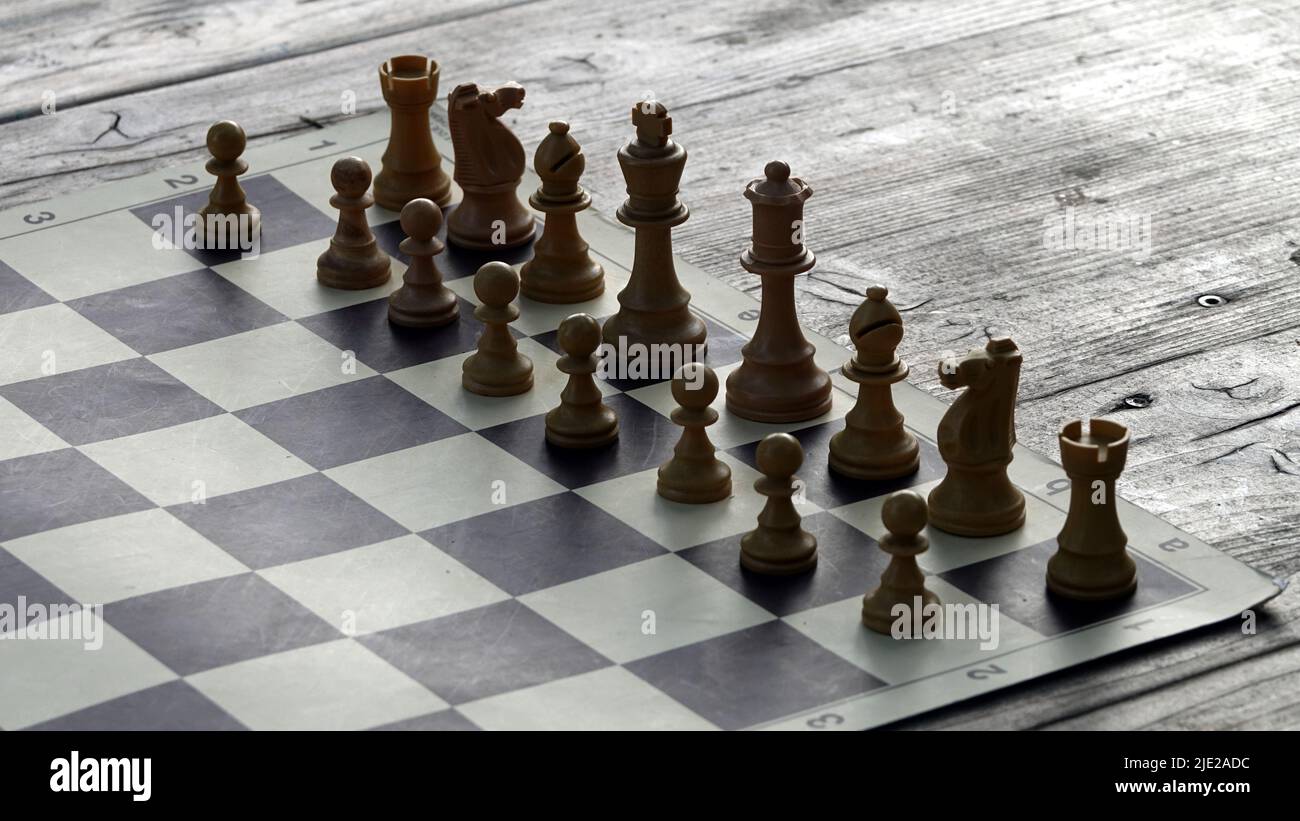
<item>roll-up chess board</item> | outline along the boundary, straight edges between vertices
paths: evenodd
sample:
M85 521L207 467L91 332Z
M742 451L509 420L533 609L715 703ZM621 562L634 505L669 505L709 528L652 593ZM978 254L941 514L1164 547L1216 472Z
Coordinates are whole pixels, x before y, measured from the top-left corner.
M591 210L577 219L607 277L603 296L574 306L520 301L514 336L536 368L531 392L493 399L461 389L462 362L477 345L473 273L488 259L524 263L531 245L497 255L449 247L437 262L462 304L458 322L432 332L394 327L385 312L406 264L397 213L376 207L366 213L379 245L393 257L393 279L369 291L337 291L317 284L315 264L337 227L329 171L336 158L356 154L378 169L388 134L388 115L379 113L249 151L244 188L263 216L260 255L155 247L156 216L202 207L212 183L200 162L0 214L0 520L0 602L15 605L0 651L0 728L511 728L858 729L874 727L1233 617L1279 592L1273 581L1121 499L1118 510L1139 570L1137 593L1109 606L1066 605L1047 594L1043 576L1068 508L1069 482L1054 461L1017 445L1009 476L1026 498L1026 524L1006 537L964 538L930 528L930 549L918 557L928 585L945 604L998 605L995 619L965 638L897 639L862 627L862 595L877 584L889 557L879 549L882 499L900 488L928 492L944 475L934 439L945 404L902 381L893 397L921 448L921 469L906 480L848 481L827 469L829 438L842 428L857 387L838 372L852 353L809 331L819 365L835 376L830 412L804 423L762 424L730 415L720 394L709 435L733 473L733 495L712 505L679 505L655 494L656 472L679 438L667 381L598 382L622 429L614 447L570 452L546 446L543 420L564 386L555 331L569 313L612 316L633 259L632 232ZM738 546L764 503L754 488L757 443L771 431L789 431L805 448L797 507L818 542L819 566L800 577L757 576L740 568ZM756 326L758 303L681 261L677 270L708 333L707 363L725 380ZM103 605L99 636L81 639L78 605ZM438 110L433 135L443 148L451 143Z

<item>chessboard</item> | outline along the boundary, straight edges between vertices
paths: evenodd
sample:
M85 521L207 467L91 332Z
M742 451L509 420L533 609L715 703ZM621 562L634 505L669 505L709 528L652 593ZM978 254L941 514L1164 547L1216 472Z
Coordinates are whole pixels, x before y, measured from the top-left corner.
M528 246L497 256L449 247L437 262L462 304L458 323L429 332L398 328L386 321L387 295L403 282L398 214L376 207L366 217L394 264L389 284L364 292L319 286L314 265L336 228L329 169L337 158L356 154L378 169L389 122L382 111L249 151L244 188L263 214L261 254L154 247L153 217L203 205L212 183L200 162L0 214L0 417L8 434L0 442L0 603L45 605L48 635L68 634L59 605L103 605L100 644L0 635L0 728L494 729L499 728L862 729L881 725L1236 616L1279 592L1275 582L1122 499L1118 509L1139 569L1136 595L1114 604L1077 608L1048 597L1043 574L1066 512L1070 481L1053 461L1017 445L1009 476L1026 496L1027 524L1008 536L973 539L929 529L931 547L918 561L943 602L1000 606L996 647L978 637L907 641L865 630L858 611L889 559L878 547L884 496L906 487L925 493L944 475L934 435L946 404L903 381L893 397L921 446L920 472L901 481L848 481L827 470L828 443L853 403L856 387L838 372L851 352L810 331L818 365L835 375L831 412L799 424L758 424L725 412L708 433L733 474L733 496L712 505L681 505L656 496L656 472L679 438L667 381L599 383L622 428L616 446L569 452L546 446L543 419L563 388L555 329L569 313L611 316L632 261L632 232L589 210L578 223L607 274L606 293L589 303L550 306L522 299L513 334L535 366L536 386L518 397L486 398L461 389L461 364L477 344L473 273L490 258L523 263ZM763 505L754 488L756 443L772 431L790 431L806 450L797 500L805 528L817 536L820 564L801 577L756 577L738 565L739 542ZM725 381L757 323L758 303L681 260L677 271L708 331L707 361ZM436 110L433 130L450 168L445 111Z

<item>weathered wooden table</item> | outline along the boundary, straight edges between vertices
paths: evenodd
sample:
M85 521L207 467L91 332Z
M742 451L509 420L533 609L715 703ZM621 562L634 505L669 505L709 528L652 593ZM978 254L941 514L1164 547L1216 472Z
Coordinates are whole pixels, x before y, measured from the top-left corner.
M1026 353L1018 417L1020 441L1053 456L1058 426L1068 416L1109 416L1133 428L1134 442L1120 491L1128 498L1262 570L1287 579L1300 569L1300 10L1287 0L1058 1L1054 0L747 0L656 4L570 0L322 0L315 2L22 2L0 7L0 205L13 206L201 157L206 127L221 116L239 120L256 145L342 118L349 99L361 113L382 107L375 67L390 55L427 52L442 63L442 84L518 80L529 92L512 125L531 151L551 118L570 121L589 158L585 181L599 208L611 213L624 194L614 153L628 135L628 106L650 94L671 106L677 138L691 151L682 190L693 217L676 232L678 253L720 278L750 291L759 284L736 263L748 236L748 207L740 192L769 159L784 159L815 187L805 234L820 263L798 286L804 323L833 337L842 335L868 283L886 283L909 324L901 351L916 384L944 396L931 364L944 352L980 345L994 329L1011 334ZM1233 622L906 722L907 727L1072 728L1300 728L1300 595L1290 589L1260 612L1254 636ZM1077 227L1100 226L1105 240L1089 244Z

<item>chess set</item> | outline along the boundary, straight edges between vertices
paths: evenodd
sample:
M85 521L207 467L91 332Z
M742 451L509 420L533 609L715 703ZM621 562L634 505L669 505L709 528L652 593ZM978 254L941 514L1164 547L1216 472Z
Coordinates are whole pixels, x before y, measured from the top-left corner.
M965 390L951 406L910 385L894 351L905 329L883 286L869 288L848 329L853 351L798 326L793 281L815 263L800 230L811 187L775 161L742 190L754 209L754 234L739 262L763 282L761 303L671 255L671 229L689 217L676 192L686 157L662 102L632 106L633 136L619 154L629 193L615 221L593 212L579 182L586 158L566 123L553 122L527 169L521 144L498 118L525 101L520 86L461 86L436 104L437 64L409 56L384 63L379 76L390 109L244 152L243 131L225 120L207 134L212 159L0 214L0 420L0 601L49 608L38 639L0 626L0 729L867 729L1236 616L1279 592L1275 582L1113 494L1129 439L1121 424L1063 419L1060 465L1014 443L1015 380L1034 358L1005 337L939 367L944 386ZM670 368L631 373L596 351L677 351ZM200 243L158 241L168 214L235 216L197 227ZM103 606L96 646L67 638L74 606Z

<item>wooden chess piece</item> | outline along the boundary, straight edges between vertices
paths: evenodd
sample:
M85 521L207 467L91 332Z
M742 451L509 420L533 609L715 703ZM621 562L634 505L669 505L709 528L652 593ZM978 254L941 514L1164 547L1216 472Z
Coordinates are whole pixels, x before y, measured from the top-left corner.
M1016 441L1014 415L1022 357L1015 343L1008 337L990 338L984 349L974 349L962 360L948 359L939 364L940 383L949 389L968 388L947 410L938 427L938 449L948 469L945 478L929 493L929 524L956 535L979 537L1006 534L1024 525L1025 507L1023 495L1009 480L1007 471Z
M892 626L899 618L893 611L897 605L904 605L910 614L919 602L921 607L940 604L938 596L924 586L925 578L917 563L916 556L929 548L928 538L920 533L927 524L927 506L923 497L914 491L904 490L890 495L883 504L882 519L888 533L880 540L879 547L891 556L890 562L882 574L879 586L863 597L862 620L865 626L877 632L890 635Z
M367 221L365 211L375 202L368 192L371 182L371 170L365 161L357 157L344 157L334 162L331 172L331 182L336 191L329 203L340 212L337 228L327 250L318 257L316 274L319 282L328 287L351 290L361 290L376 287L388 281L391 274L391 262L389 256L379 248Z
M842 367L843 376L859 384L857 403L847 415L845 429L834 435L829 444L829 467L841 475L864 480L879 480L897 478L915 473L919 467L919 446L912 434L905 429L903 416L897 411L892 398L892 385L906 378L910 369L894 354L904 332L901 316L887 297L888 291L882 286L874 286L867 289L867 298L854 313L849 324L850 337L858 352Z
M689 363L679 368L671 383L672 394L679 407L672 411L671 420L683 428L673 456L658 469L657 493L672 501L690 504L706 504L729 498L732 490L730 467L716 457L715 448L708 438L706 427L717 422L718 414L710 405L717 396L720 382L713 370L702 363Z
M803 335L796 315L794 277L814 267L815 255L802 244L803 204L813 191L803 180L790 177L789 166L778 161L767 163L764 179L750 181L744 193L753 205L752 244L740 257L743 268L761 277L762 292L759 322L753 337L743 348L743 362L726 379L727 409L739 417L761 422L780 423L809 420L829 412L831 405L831 384L829 375L814 363L815 349Z
M519 293L519 277L508 263L493 261L480 266L474 278L474 289L480 303L473 315L485 325L478 341L477 351L463 362L462 385L470 392L486 396L512 396L528 391L533 386L533 362L518 351L517 344L507 325L519 317L519 309L511 303Z
M618 220L635 229L634 259L629 281L618 295L620 311L604 323L603 338L606 343L620 349L634 345L676 345L681 355L674 358L673 369L687 361L699 361L707 333L706 324L689 310L690 293L680 284L673 262L671 229L687 220L690 212L678 199L678 188L688 151L670 138L673 123L665 106L655 101L642 101L632 108L632 118L637 135L617 153L629 196L616 212Z
M588 314L573 314L559 325L558 342L564 352L557 364L558 369L570 376L561 394L560 405L547 413L545 420L545 437L550 444L566 448L594 448L614 442L619 434L618 420L614 410L603 403L602 396L593 376L599 366L595 352L600 344L600 323Z
M442 212L432 200L420 198L407 203L401 210L400 224L407 237L399 244L399 249L410 258L402 286L391 294L389 300L388 321L396 325L415 328L440 327L456 321L460 314L456 295L443 284L442 276L434 261L435 256L443 252L445 245L436 236L442 224Z
M462 189L463 199L448 217L448 241L462 248L484 250L517 247L532 240L536 226L533 216L520 202L516 192L525 168L524 150L518 139L499 119L507 110L522 107L525 89L515 82L489 90L483 90L475 83L457 86L449 95L448 116L455 157L454 179Z
M1113 421L1093 419L1084 433L1081 420L1066 422L1059 434L1061 461L1071 483L1070 505L1065 523L1057 538L1058 549L1048 562L1047 585L1052 593L1072 600L1093 601L1120 598L1132 594L1137 586L1136 563L1127 550L1127 537L1118 519L1114 486L1125 465L1130 434L1126 427Z
M795 492L794 475L803 462L803 449L797 439L786 433L774 433L765 437L757 448L757 467L764 475L755 481L754 489L768 499L758 517L758 527L742 537L740 561L744 568L753 572L771 575L789 575L808 571L815 567L817 560L817 538L801 528L801 517L796 509L792 498Z
M437 96L440 68L436 61L420 55L405 55L392 58L379 67L379 76L382 94L391 111L390 137L384 153L380 172L374 181L374 201L382 207L397 212L413 199L426 198L445 208L451 201L451 180L441 166L441 157L433 141L428 113Z
M525 297L542 303L563 304L577 303L595 299L605 291L603 267L590 257L588 244L580 235L575 218L577 213L589 207L592 200L578 182L585 168L585 158L565 121L550 122L548 135L540 143L534 156L534 168L542 183L529 200L530 206L546 215L542 233L535 244L532 258L521 267L522 292Z
M259 209L247 202L245 193L237 178L248 171L248 162L241 157L246 147L246 134L236 122L224 119L211 126L206 135L207 147L211 155L205 166L206 171L215 176L216 180L207 204L198 211L203 247L207 249L248 249L261 229L261 217Z

